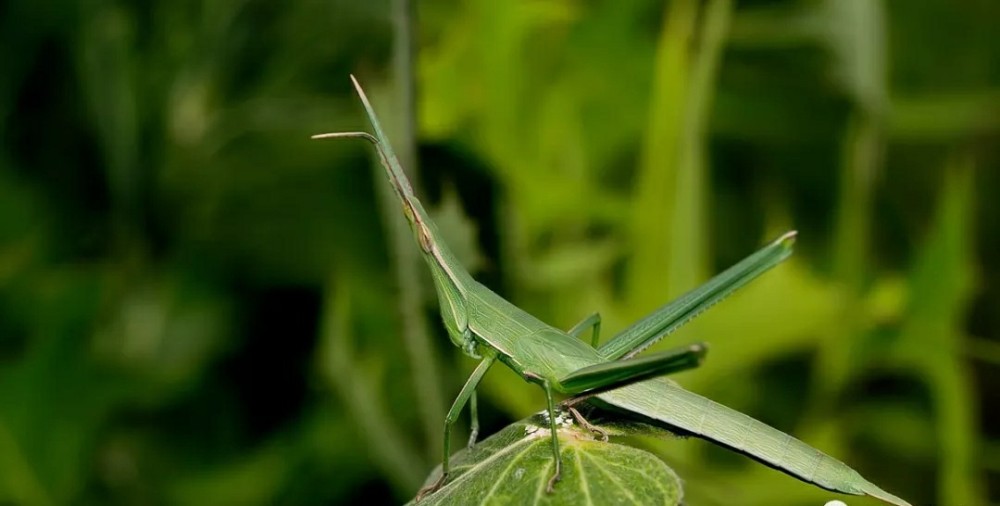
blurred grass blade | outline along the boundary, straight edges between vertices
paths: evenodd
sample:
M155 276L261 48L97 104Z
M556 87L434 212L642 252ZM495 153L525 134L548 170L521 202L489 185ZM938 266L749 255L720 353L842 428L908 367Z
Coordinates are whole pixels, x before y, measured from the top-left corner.
M375 389L367 371L355 367L357 357L351 346L351 331L352 309L350 290L351 284L348 275L329 279L325 292L321 326L320 369L336 389L371 449L371 458L385 470L387 476L399 491L408 491L417 487L420 481L420 471L423 467L423 460L404 436L394 422L397 418L391 415L382 404L384 397Z
M967 155L955 155L943 172L946 178L941 192L932 230L916 261L910 276L911 295L898 349L906 364L916 367L931 390L940 443L938 494L937 504L958 506L983 503L984 489L976 471L980 444L977 437L977 403L973 394L973 380L969 375L962 349L963 340L962 322L973 288L971 211L973 207L974 174L972 159Z
M699 1L691 0L672 0L665 10L663 25L657 45L647 123L638 172L635 178L630 240L631 258L628 267L628 305L633 313L629 317L638 316L654 302L679 293L684 285L677 277L681 269L675 262L679 233L676 223L694 217L680 214L691 209L679 209L678 202L687 202L690 206L697 195L681 195L687 188L680 188L682 170L692 170L679 164L680 144L683 138L690 81L690 59L692 39L697 27ZM685 241L700 245L700 232L692 236L684 236ZM683 269L698 270L697 265L685 265ZM686 181L692 182L698 179L687 173Z

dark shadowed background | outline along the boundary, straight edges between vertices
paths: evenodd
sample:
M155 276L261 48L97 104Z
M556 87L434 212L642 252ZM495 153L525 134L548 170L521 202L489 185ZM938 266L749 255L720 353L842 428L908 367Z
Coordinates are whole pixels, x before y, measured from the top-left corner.
M440 422L473 363L447 341L424 267L415 263L412 235L394 225L398 211L363 142L307 140L315 132L369 128L347 76L354 72L367 89L427 204L466 265L495 290L554 325L566 328L598 309L608 336L790 228L800 230L797 254L789 261L657 346L707 340L712 349L703 368L677 376L685 386L788 431L849 463L877 483L918 504L969 506L1000 503L1000 133L1000 3L990 0L414 1L409 12L390 0L55 1L5 0L0 9L0 505L110 504L332 504L401 502L412 495L440 457ZM649 443L684 479L690 505L817 505L836 497L700 440ZM480 391L485 435L544 407L541 390L496 367Z

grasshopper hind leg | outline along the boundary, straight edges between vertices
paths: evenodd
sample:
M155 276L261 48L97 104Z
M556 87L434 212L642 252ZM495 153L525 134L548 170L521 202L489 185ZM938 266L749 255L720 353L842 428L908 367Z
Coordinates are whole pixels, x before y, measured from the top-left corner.
M581 337L586 330L591 329L591 346L596 348L599 341L600 332L602 319L600 313L595 312L585 318L566 332L575 337Z

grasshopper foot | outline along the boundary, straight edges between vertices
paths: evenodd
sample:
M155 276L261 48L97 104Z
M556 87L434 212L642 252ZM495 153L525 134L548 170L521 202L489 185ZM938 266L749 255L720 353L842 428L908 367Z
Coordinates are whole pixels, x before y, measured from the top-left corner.
M424 497L433 493L439 489L443 486L447 479L447 474L442 474L434 483L430 485L419 490L414 500L415 503L419 503Z
M598 435L603 442L609 442L609 437L608 432L590 423L572 406L568 406L567 408L579 424L586 429Z
M556 464L555 471L551 477L548 481L546 489L546 493L550 494L554 493L554 487L556 482L560 481L561 477L561 468L560 461L557 459Z
M468 438L467 448L471 450L475 445L477 441L478 435L478 429L473 429L470 433L469 440Z
M552 474L552 476L549 480L549 484L545 488L545 493L550 494L556 491L556 483L561 477L562 479L562 474L559 470L559 466L556 466L556 472Z

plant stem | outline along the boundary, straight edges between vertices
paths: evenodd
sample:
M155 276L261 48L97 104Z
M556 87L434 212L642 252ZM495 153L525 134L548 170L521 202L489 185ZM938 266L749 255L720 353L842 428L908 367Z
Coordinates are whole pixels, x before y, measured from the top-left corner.
M394 199L380 182L380 203L388 222L390 248L396 261L395 273L400 292L399 307L402 323L402 335L409 360L416 401L425 435L427 454L433 460L440 457L445 406L441 393L441 381L431 343L427 331L427 322L421 307L421 282L417 255L408 225L400 214ZM396 153L410 180L416 180L414 84L412 43L414 26L413 5L409 0L394 0L391 7L395 33L392 65L394 86L391 91L398 113L394 116L401 119L392 124L396 131Z

